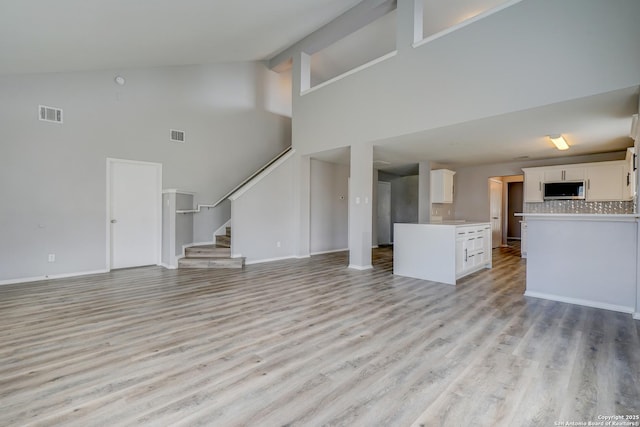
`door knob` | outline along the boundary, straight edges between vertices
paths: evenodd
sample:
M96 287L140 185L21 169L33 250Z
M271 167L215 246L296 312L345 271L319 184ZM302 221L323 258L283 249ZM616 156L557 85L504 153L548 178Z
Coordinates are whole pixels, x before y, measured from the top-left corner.
M109 222L111 222L113 224L117 223L117 220L113 219Z

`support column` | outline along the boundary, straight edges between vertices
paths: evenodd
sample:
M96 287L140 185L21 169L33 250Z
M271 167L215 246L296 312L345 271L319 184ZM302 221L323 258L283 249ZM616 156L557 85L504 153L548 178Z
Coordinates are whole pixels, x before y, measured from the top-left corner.
M300 93L309 89L311 82L311 56L304 52L301 52L292 56L292 87L294 98L300 95Z
M350 156L351 161L349 197L349 248L350 254L349 268L361 270L372 268L371 260L372 242L373 170L373 148L371 144L363 143L352 144Z
M431 172L431 161L424 161L419 163L418 199L418 223L429 223L431 219L431 196L430 192Z
M400 50L412 47L413 44L423 39L423 0L398 0L397 2L396 49Z
M297 258L306 258L310 256L310 174L310 157L297 155L294 170L294 207L296 222L295 226L296 238L295 254Z

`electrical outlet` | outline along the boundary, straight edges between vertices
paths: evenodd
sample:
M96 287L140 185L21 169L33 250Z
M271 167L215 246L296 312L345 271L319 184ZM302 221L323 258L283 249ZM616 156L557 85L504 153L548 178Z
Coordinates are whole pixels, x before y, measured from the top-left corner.
M55 262L55 254L48 254L48 262L52 263Z
M277 241L276 245L279 249L281 246L281 242L279 241Z

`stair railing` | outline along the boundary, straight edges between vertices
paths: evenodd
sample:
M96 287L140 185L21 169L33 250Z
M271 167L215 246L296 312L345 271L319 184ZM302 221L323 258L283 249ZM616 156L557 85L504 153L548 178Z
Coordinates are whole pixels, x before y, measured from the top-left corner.
M214 203L212 204L198 204L196 209L182 210L176 210L176 213L180 214L199 213L202 208L210 209L216 207L253 180L287 154L292 151L292 147L290 146L284 150L271 160L252 174Z

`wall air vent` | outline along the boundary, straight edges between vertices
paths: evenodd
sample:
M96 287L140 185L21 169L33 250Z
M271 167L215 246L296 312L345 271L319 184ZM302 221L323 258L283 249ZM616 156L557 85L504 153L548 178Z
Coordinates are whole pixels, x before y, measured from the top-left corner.
M179 142L184 143L185 141L185 133L184 131L171 129L170 132L170 141L175 142Z
M39 120L48 122L59 123L63 123L63 110L58 108L45 106L43 105L39 105Z

